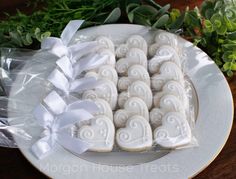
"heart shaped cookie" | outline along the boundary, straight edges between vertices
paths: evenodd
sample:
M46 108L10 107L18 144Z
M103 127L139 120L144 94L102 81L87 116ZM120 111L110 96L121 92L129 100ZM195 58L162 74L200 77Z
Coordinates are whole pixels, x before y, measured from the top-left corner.
M107 49L111 50L111 51L114 55L115 49L115 47L113 42L107 37L103 36L100 36L95 39L98 43L100 45L101 49Z
M166 45L170 46L174 48L175 48L178 52L180 48L177 46L179 46L178 41L175 35L161 30L159 30L156 35L155 38L155 43L151 45L150 46L148 50L149 54L149 56L153 57L156 53L157 49L161 46Z
M97 116L91 120L91 125L85 125L79 128L78 132L77 133L77 137L82 140L87 142L92 145L91 146L89 149L89 151L103 152L110 152L112 149L114 144L114 140L115 130L113 123L108 117L104 116Z
M109 65L114 68L115 68L116 61L114 53L109 49L101 49L97 52L101 55L104 56L108 56L107 60L103 63L106 65Z
M117 130L116 135L116 141L119 147L124 150L129 151L142 151L148 149L152 146L152 131L150 125L147 120L146 120L141 116L137 116L137 115L132 117L127 121L126 126L125 128L121 128Z
M172 81L169 81L163 86L162 91L155 94L153 100L154 106L156 107L160 106L160 99L165 95L169 94L174 95L181 101L185 108L187 108L189 103L188 104L188 99L186 91L184 87L179 82L171 80Z
M116 70L110 66L109 65L105 65L103 66L102 66L96 70L94 71L90 71L85 74L85 77L93 77L105 79L109 80L113 82L114 82L115 85L117 85L118 80L118 76Z
M120 108L124 108L125 101L126 102L130 97L129 93L126 92L126 91L122 91L124 92L119 93L118 98L118 105Z
M176 96L172 95L165 95L161 97L160 100L159 106L158 106L150 111L150 121L152 125L152 126L156 127L162 124L162 119L165 114L169 112L179 112L183 114L185 114L185 109L183 104Z
M131 36L130 36L127 40L125 44L123 44L119 45L117 49L116 50L116 55L118 58L122 58L125 57L129 49L130 50L132 48L137 48L143 51L146 56L147 54L147 45L146 41L142 36L138 35L133 35Z
M116 64L116 68L117 72L121 75L127 75L128 69L133 65L138 64L142 66L146 69L147 69L147 58L143 51L139 49L135 48L133 48L129 50L126 55L126 58L122 58L118 60Z
M128 77L121 77L118 82L118 90L123 91L128 89L128 85L129 86L135 81L139 80L145 82L149 87L150 85L150 78L149 74L145 68L143 66L139 65L135 65L131 66L128 70Z
M102 81L101 79L101 84L96 87L95 90L89 90L84 92L82 96L82 99L94 99L101 98L108 102L113 110L116 108L117 103L117 99L118 95L116 86L115 85L112 81L103 79Z
M179 66L177 67L181 67L181 61L179 56L175 50L175 49L170 46L168 46L164 45L166 46L161 46L161 47L157 49L156 54L150 61L149 59L149 66L148 64L149 70L149 72L153 74L158 72L162 63L166 62L164 61L169 61L173 62Z
M106 116L113 121L113 113L111 108L108 102L102 99L96 99L92 101L94 101L94 102L97 106L99 110L93 115L102 115Z
M147 107L145 103L142 99L136 97L132 97L127 100L124 105L124 109L121 109L115 112L114 117L114 122L115 126L119 128L121 127L125 127L125 125L127 121L131 116L138 115L144 117L148 122L149 120L149 112Z
M147 84L142 81L136 81L132 83L128 88L128 94L132 97L138 97L142 99L146 104L149 110L150 108L151 110L153 98L151 89L150 88Z
M184 76L182 71L175 63L168 61L162 64L160 68L159 73L156 74L151 77L151 85L154 90L160 91L166 82L172 80L178 81L180 84L184 85Z
M189 125L184 114L176 112L170 112L163 116L162 122L162 126L159 127L155 129L153 134L154 136L154 141L159 145L166 148L173 148L180 147L184 145L189 144L191 140L191 130Z

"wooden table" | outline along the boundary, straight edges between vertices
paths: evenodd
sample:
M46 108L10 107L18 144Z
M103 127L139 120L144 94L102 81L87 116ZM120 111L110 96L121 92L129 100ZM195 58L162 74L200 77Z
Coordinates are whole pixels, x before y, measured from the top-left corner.
M221 152L218 156L206 169L196 176L195 175L194 179L236 179L236 123L234 123L230 136L225 146ZM26 160L18 149L12 149L0 148L0 179L22 178L29 179L27 178L38 179L48 178L36 169ZM161 4L171 3L173 7L177 7L183 9L185 8L186 4L190 5L192 7L195 5L199 5L201 0L187 0L183 1L177 0L163 0L161 1L157 1ZM21 8L26 9L19 3L25 0L13 0L17 4L12 5L13 1L10 3L0 4L0 13L3 9L6 11L14 11L15 7L23 7ZM235 101L234 106L236 105L236 76L228 80L233 94L234 100Z

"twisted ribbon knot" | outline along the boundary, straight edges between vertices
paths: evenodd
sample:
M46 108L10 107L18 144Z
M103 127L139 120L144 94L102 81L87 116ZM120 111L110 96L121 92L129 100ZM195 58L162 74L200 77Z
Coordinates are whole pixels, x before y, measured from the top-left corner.
M96 84L96 79L93 77L85 78L77 80L76 79L83 71L90 70L96 68L101 65L104 64L109 57L108 55L103 55L96 53L96 50L99 49L99 45L96 41L86 42L81 43L81 42L76 43L72 45L69 44L72 38L84 21L80 20L75 20L69 22L63 31L60 38L52 37L47 38L42 41L41 48L50 52L59 57L56 63L59 68L52 71L48 78L49 81L57 88L61 90L68 96L70 92L79 92L93 88Z
M37 158L41 159L46 156L50 153L57 143L69 150L77 154L80 154L87 150L91 145L86 142L81 140L77 138L72 138L66 129L71 126L79 122L89 120L95 116L91 115L99 110L96 104L90 101L76 101L68 105L63 100L54 90L45 98L44 102L47 106L47 109L43 104L39 104L35 109L33 113L36 120L39 125L44 128L41 134L41 138L31 147L32 151ZM52 106L56 103L57 105Z

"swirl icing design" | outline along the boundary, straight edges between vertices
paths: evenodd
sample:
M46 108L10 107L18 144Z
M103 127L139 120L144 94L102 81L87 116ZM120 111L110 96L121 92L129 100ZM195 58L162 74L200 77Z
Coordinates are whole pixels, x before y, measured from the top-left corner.
M107 49L111 50L112 53L116 52L115 51L114 43L108 38L104 36L100 36L96 38L96 40L101 47L101 49Z
M160 91L164 85L167 81L173 80L177 81L183 85L184 85L184 76L182 71L175 63L168 61L162 64L159 71L161 73L153 75L151 78L151 84L152 88L158 91Z
M151 45L150 46L148 52L149 52L149 56L152 57L156 55L156 52L159 47L167 45L173 47L177 52L178 54L180 50L177 38L175 35L161 30L159 30L156 35L155 38L155 43Z
M147 84L142 81L136 81L132 83L128 88L128 94L132 97L138 97L142 99L146 104L149 110L152 106L152 102L153 98L151 89L150 88Z
M127 53L125 58L122 58L117 61L116 65L116 69L118 73L122 75L127 74L129 67L131 67L133 65L138 64L142 66L146 69L147 69L147 58L143 51L139 49L135 48L131 48Z
M113 121L113 113L110 106L107 102L108 101L106 101L102 99L95 99L94 102L97 106L99 109L100 110L96 113L94 114L97 115L102 115L106 116Z
M116 86L115 85L112 81L103 79L102 81L101 79L101 84L94 89L96 90L89 90L84 92L82 96L82 99L91 99L93 100L99 98L103 99L108 102L111 107L112 111L113 110L116 108L118 95Z
M143 51L146 57L147 53L147 51L148 49L146 40L141 36L139 35L133 35L131 36L130 36L127 40L125 44L122 44L117 47L116 52L116 56L119 58L124 58L129 50L133 48L139 49Z
M178 112L184 114L185 114L185 109L182 102L175 96L173 95L168 94L161 97L160 100L159 106L158 106L154 108L150 111L150 120L151 124L155 127L159 126L161 123L161 119L162 121L163 116L169 112Z
M115 69L108 65L104 65L102 66L96 70L94 71L90 71L85 74L85 77L92 77L104 79L109 80L113 82L116 86L118 82L118 75Z
M91 121L91 125L85 125L79 128L77 135L78 138L91 144L92 144L90 148L89 147L89 151L109 152L112 150L114 144L114 140L115 130L113 123L108 117L101 115L102 116L97 116Z
M128 77L121 77L118 82L118 88L120 91L127 90L130 85L135 81L140 80L144 82L149 86L150 86L150 78L149 74L145 68L143 66L139 65L135 65L131 66L128 70Z
M162 126L159 127L154 130L154 140L155 142L163 147L168 148L174 148L182 146L190 143L191 139L191 130L189 125L184 114L177 112L169 112L163 116L162 122Z
M132 116L137 115L142 116L145 120L149 121L149 112L147 107L145 103L142 99L136 97L132 97L127 100L124 105L124 109L121 109L115 112L114 117L114 123L116 127L124 127L128 119Z
M162 63L166 62L164 61L169 61L173 62L179 67L181 67L181 61L179 56L175 50L175 49L170 46L164 45L166 46L161 46L161 47L157 49L156 54L149 62L148 66L149 68L149 72L153 74L158 72Z
M127 123L125 128L121 128L117 130L116 135L116 141L119 146L120 147L124 150L129 151L141 151L150 148L152 145L152 131L150 126L147 120L146 120L141 116L135 115L128 119Z
M153 102L156 107L160 106L160 99L165 95L170 94L174 95L181 101L185 108L189 107L188 106L188 98L185 90L183 86L183 85L176 81L168 81L163 87L161 92L159 92L154 95Z

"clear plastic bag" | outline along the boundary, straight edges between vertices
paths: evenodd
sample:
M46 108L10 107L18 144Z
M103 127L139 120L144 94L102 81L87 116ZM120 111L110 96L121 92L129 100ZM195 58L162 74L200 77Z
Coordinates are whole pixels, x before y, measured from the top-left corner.
M59 65L58 60L63 58L63 55L58 55L52 50L45 45L45 48L38 51L34 51L18 49L1 49L1 99L0 101L2 117L0 123L0 145L6 147L17 147L14 138L17 140L17 144L24 143L24 147L31 150L34 144L48 136L51 131L50 125L55 126L50 122L45 126L42 120L35 117L35 110L37 107L37 113L48 115L48 111L58 115L57 119L61 119L65 113L75 110L73 106L79 106L78 101L94 102L93 97L84 98L84 93L94 85L94 87L101 85L103 81L97 76L92 76L98 73L97 69L102 65L91 59L95 56L90 56L90 48L92 47L87 48L88 53L84 53L84 55L76 58L84 61L77 70L81 72L78 75L70 77L68 64ZM141 152L132 151L132 147L128 155L137 157L154 153L160 157L174 149L180 149L197 146L197 141L193 134L196 116L196 107L195 103L197 98L190 80L184 77L183 81L179 81L184 85L186 107L182 113L186 116L187 123L191 132L190 140L182 145L172 146L162 146L152 138L152 145L146 149L141 150ZM71 147L71 145L65 142L68 138L72 141L77 137L79 128L82 126L92 124L87 121L78 122L72 120L70 124L60 126L57 130L66 135L56 136L57 140L62 139L57 143L77 156L87 159L94 155L102 157L109 153L89 152L85 152L89 147L87 144L83 143L81 148L76 146L80 150L75 152L75 146ZM163 45L172 46L181 59L180 68L184 75L186 60L184 56L184 48L179 45L176 37L164 32L160 31L157 33L151 33L154 38L158 33L173 38L166 44L163 42L156 46L156 51ZM91 80L88 86L85 85L79 88L83 88L82 92L76 87L67 89L66 85L59 83L64 79L57 75L63 73L70 83L70 87L76 85L73 81L86 79ZM168 94L161 94L164 85L162 85L159 90L159 86L152 88L152 95L159 93L157 96L158 100L156 106L149 108L148 114L154 108L160 108L159 102L162 96L171 95L171 101L174 94L163 91ZM75 40L69 45L73 46L75 43L90 45L91 40L95 40L96 37L84 36L81 39L74 37ZM73 58L73 53L66 51L67 47L59 45L56 51L67 55L69 59ZM110 153L126 153L115 141ZM102 54L99 48L94 48L91 52L100 55L95 58L101 60L107 54ZM57 99L52 107L50 101L45 101L45 97L53 97ZM45 156L38 152L38 146L32 150L36 153L36 157L40 159ZM57 110L61 110L61 100L66 102L66 106L62 114ZM161 118L171 112L179 112L177 109L173 111L161 111ZM47 142L47 150L51 151L55 142ZM115 49L117 50L124 41L115 41ZM124 108L117 105L113 108L112 115L117 111ZM148 64L152 58L156 55L149 50ZM93 111L90 103L82 107L84 109ZM152 125L152 132L162 124L157 121L158 125ZM154 84L157 80L151 76L161 71L150 74ZM163 60L159 65L163 66L163 63L175 60ZM136 82L137 78L131 77L129 80ZM157 59L163 57L162 50ZM133 163L140 163L141 157ZM128 96L135 97L130 91ZM127 101L127 95L121 101ZM156 42L150 40L149 45ZM71 66L75 68L77 61ZM169 77L167 81L175 81ZM123 77L119 74L118 81ZM123 127L116 127L115 131ZM88 58L92 63L86 62ZM38 121L43 123L40 127ZM150 33L145 31L140 34ZM84 66L84 70L78 70ZM91 77L86 73L92 73ZM105 94L105 90L100 94ZM54 116L49 118L54 120ZM122 160L121 164L126 164ZM56 77L60 80L55 81ZM54 45L60 43L57 41ZM101 41L100 45L104 45ZM53 73L56 69L57 73ZM40 109L37 105L41 105ZM91 135L87 132L86 135ZM53 74L54 76L49 78Z

